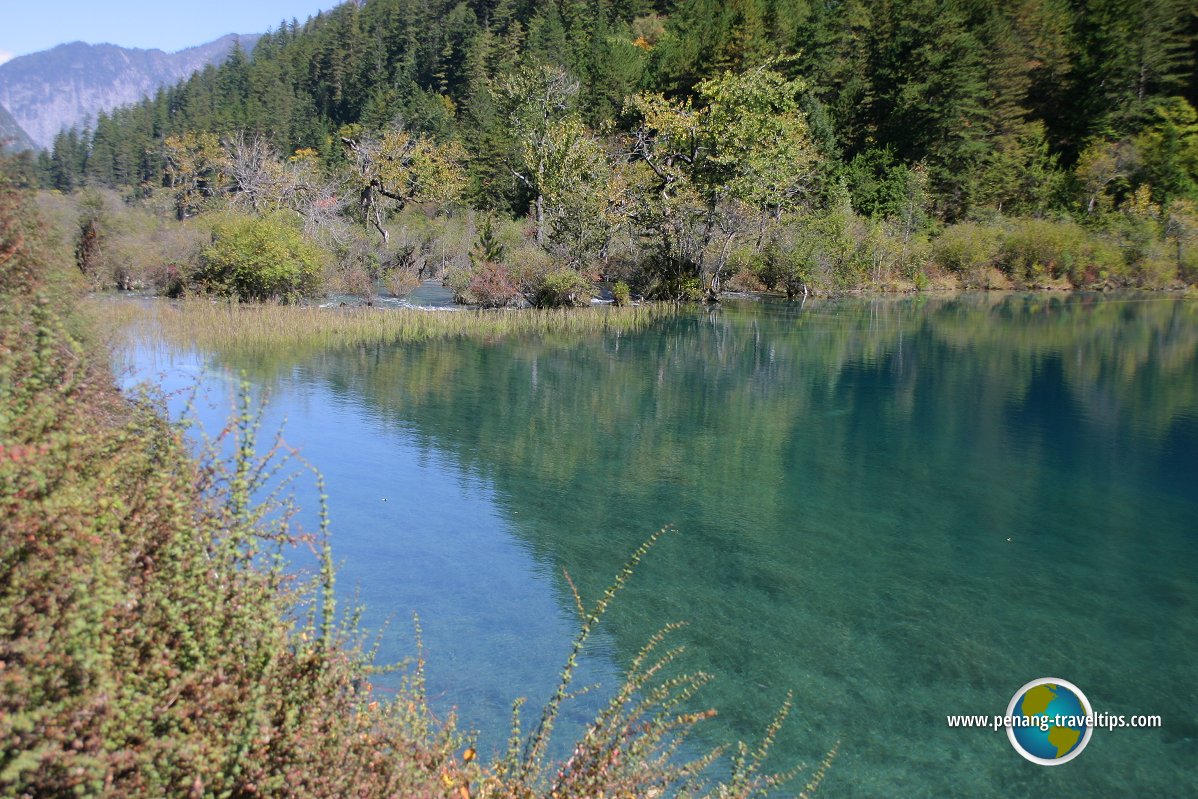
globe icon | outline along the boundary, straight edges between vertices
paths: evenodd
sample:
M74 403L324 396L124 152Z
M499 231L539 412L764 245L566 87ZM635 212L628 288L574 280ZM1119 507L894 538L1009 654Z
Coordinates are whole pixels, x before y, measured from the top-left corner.
M1015 749L1028 760L1044 765L1059 765L1076 757L1088 743L1092 732L1092 726L1087 723L1087 717L1094 715L1091 706L1079 689L1071 683L1055 678L1042 678L1028 683L1017 691L1008 708L1007 715L1015 721L1007 729L1009 738Z

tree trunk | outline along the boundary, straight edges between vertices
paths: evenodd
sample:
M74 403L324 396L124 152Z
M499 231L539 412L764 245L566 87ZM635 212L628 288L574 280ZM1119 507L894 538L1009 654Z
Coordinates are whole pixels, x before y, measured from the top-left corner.
M720 301L720 287L721 283L718 269L713 275L708 288L707 298L707 302L711 304L718 304Z
M381 236L386 247L389 242L389 236L382 224L382 212L374 196L375 184L369 184L361 191L360 202L361 209L367 221L374 226Z
M535 230L536 243L542 247L544 243L544 198L543 194L538 193L535 203L536 232Z

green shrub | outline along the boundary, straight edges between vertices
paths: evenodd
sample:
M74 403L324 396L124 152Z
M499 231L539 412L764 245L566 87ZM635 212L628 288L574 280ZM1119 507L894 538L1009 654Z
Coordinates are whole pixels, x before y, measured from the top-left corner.
M784 288L790 297L802 291L804 287L834 290L857 288L873 277L873 266L864 244L869 234L866 222L852 213L850 209L842 207L824 213L796 216L777 232L775 239L768 248L768 259L758 276L767 286Z
M469 268L456 268L448 271L443 279L443 285L451 291L455 302L469 304L468 293L472 270Z
M1085 251L1085 256L1078 265L1081 269L1075 268L1069 277L1074 285L1079 287L1110 283L1120 285L1128 285L1132 279L1131 271L1121 250L1117 243L1104 235L1093 233L1088 240Z
M256 218L227 212L212 222L212 243L201 252L199 267L194 276L196 282L206 291L243 300L292 302L318 294L321 288L321 274L327 253L303 237L302 233L280 216Z
M594 293L594 286L579 273L570 267L561 267L538 276L533 282L527 297L531 305L540 308L584 306Z
M501 263L506 259L507 246L501 239L494 226L493 217L486 216L480 228L478 238L470 254L471 262L476 266L483 263Z
M1033 219L1019 219L1014 221L1001 242L1001 266L1013 279L1033 285L1075 274L1084 259L1086 231L1075 223Z
M722 290L751 292L767 290L767 287L761 276L768 272L767 256L760 248L753 246L743 246L731 250L722 273L727 276L722 283Z
M1000 231L995 227L966 222L947 227L931 244L931 255L933 262L943 268L959 274L966 285L978 285L987 270L998 262L1000 251Z
M1131 283L1132 275L1122 250L1110 237L1099 231L1086 229L1073 222L1026 219L1012 220L1010 227L1003 237L1000 252L1000 265L1013 280L1033 286L1051 281L1068 280L1074 287Z
M742 246L734 249L729 253L725 267L725 273L733 275L745 272L759 275L766 270L766 255L760 248L749 246Z
M1163 223L1163 231L1167 245L1171 251L1177 264L1178 277L1183 281L1191 284L1198 280L1198 203L1187 199L1177 198L1171 202Z
M175 297L183 291L183 277L195 271L200 251L211 241L211 232L192 222L182 224L158 215L146 202L129 202L110 190L90 190L77 196L43 192L36 198L43 215L74 254L77 266L94 289L149 290Z
M768 290L775 290L783 282L786 270L786 265L789 261L790 252L779 239L769 242L760 261L754 264L754 277Z
M631 288L625 281L617 281L612 288L612 292L614 304L618 306L625 306L631 303Z
M1189 284L1194 284L1198 283L1198 246L1192 246L1178 245L1178 271L1180 279Z
M698 302L704 298L704 286L700 278L690 275L668 275L659 280L655 285L651 293L652 297L677 302Z
M1178 261L1172 248L1161 242L1155 242L1143 250L1136 264L1136 282L1139 287L1146 288L1166 288L1178 280L1179 276Z

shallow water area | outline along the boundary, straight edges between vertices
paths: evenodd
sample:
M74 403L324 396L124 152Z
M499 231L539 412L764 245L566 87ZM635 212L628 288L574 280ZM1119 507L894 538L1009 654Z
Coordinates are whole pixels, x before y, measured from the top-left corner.
M410 614L420 613L433 702L479 732L483 752L503 746L512 699L527 695L533 708L550 693L576 623L566 571L585 597L595 599L638 543L664 524L675 526L643 564L590 647L577 683L612 687L644 641L665 622L685 620L683 668L715 675L702 700L721 714L703 726L701 745L757 739L789 690L796 702L771 763L817 762L839 740L841 750L822 789L826 796L1198 795L1198 666L1198 303L1161 295L1085 296L965 295L951 298L746 301L690 310L635 334L438 341L248 356L131 344L129 381L146 377L171 391L199 380L207 398L197 404L203 424L219 427L239 371L266 397L266 431L286 422L286 438L327 477L341 594L365 603L369 626L392 620L382 654L391 659L413 654ZM1047 769L1019 758L1002 731L948 728L947 714L1002 714L1015 691L1031 679L1050 676L1070 680L1104 713L1162 715L1161 729L1096 730L1087 750L1069 764ZM573 706L568 723L581 724L605 694L601 689Z

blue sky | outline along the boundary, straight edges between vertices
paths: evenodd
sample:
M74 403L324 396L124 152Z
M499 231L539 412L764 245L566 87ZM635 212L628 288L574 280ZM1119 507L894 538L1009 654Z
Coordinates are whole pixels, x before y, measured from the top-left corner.
M90 43L111 43L127 47L164 49L169 52L204 43L227 33L258 33L277 26L280 20L298 18L301 22L318 11L334 7L339 0L202 0L187 2L176 0L132 0L113 2L101 0L0 0L0 62L12 57L47 49L57 44L80 40Z

